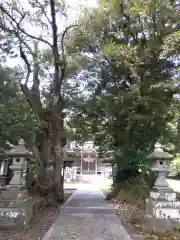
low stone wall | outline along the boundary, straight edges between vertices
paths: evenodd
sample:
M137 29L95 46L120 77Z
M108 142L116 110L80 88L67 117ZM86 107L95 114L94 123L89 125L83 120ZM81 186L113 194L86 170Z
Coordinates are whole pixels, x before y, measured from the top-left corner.
M10 189L2 192L0 202L0 228L22 228L27 227L33 217L33 203L32 198L28 196L28 191L26 190L15 190Z

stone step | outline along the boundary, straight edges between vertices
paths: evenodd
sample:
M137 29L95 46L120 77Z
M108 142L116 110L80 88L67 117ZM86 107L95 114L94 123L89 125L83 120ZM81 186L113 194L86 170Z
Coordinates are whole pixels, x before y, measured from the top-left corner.
M24 227L28 224L32 217L33 216L28 215L26 211L22 209L16 208L0 208L0 229L8 228L20 228Z
M28 199L23 200L25 201L20 200L18 204L17 201L0 201L1 206L0 209L0 228L8 228L6 229L13 228L23 228L27 226L25 225L28 225L33 217L33 203L31 199L30 198Z
M0 200L0 208L12 208L17 207L15 208L22 207L26 207L28 205L32 205L32 199L33 198L29 197L25 199L20 199L12 200L14 199L8 200Z
M61 207L60 212L65 213L87 213L102 214L100 213L105 214L116 214L116 209L114 208L94 207Z
M12 229L16 228L16 220L13 219L9 217L1 217L0 215L0 229L5 229L14 228Z
M19 200L23 199L28 198L28 191L26 190L22 190L24 191L17 189L13 190L9 189L8 190L2 191L0 196L0 200L10 200L14 201L15 200Z

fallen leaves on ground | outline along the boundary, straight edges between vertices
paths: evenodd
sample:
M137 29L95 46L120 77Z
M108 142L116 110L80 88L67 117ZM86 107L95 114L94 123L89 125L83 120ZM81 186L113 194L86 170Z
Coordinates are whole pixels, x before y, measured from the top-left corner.
M143 232L141 229L141 220L143 216L143 206L139 206L131 204L126 203L125 201L118 198L118 200L116 199L111 200L117 210L117 215L119 216L122 223L126 230L133 240L180 240L180 233L175 231L171 232L163 233L156 233L152 234Z

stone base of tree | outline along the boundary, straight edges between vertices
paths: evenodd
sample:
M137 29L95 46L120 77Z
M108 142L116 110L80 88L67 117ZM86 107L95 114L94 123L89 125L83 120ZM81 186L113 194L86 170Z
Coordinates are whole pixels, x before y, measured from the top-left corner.
M28 197L28 191L26 190L9 189L7 190L2 192L1 196L0 197L0 228L24 228L28 226L33 217L33 202L31 197Z

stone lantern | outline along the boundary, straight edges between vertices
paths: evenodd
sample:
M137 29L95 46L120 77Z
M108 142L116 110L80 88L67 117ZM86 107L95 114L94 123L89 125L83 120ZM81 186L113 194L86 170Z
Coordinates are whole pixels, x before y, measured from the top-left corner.
M169 186L166 177L169 171L169 163L173 158L173 156L167 152L164 152L162 149L161 144L157 143L153 152L146 157L152 161L152 165L151 169L158 174L157 179L148 199L146 200L146 204L145 213L142 226L144 230L153 231L163 231L167 230L171 231L176 224L180 223L180 203L176 199L176 194Z
M12 170L13 176L9 184L0 196L0 228L23 228L27 226L33 217L33 202L31 197L29 197L28 192L25 185L25 180L27 164L27 159L32 155L25 147L25 143L23 139L18 142L18 146L7 152L8 157L12 158L12 164L9 168Z
M172 155L167 152L165 152L163 151L160 143L156 143L155 148L153 152L147 156L148 159L152 161L152 171L156 172L158 175L157 179L153 188L154 190L159 191L171 191L171 190L168 183L166 179L166 177L169 172L169 162L173 159L173 155Z
M32 157L32 153L28 151L25 147L25 143L23 139L19 140L19 141L17 146L6 153L9 158L10 156L13 160L12 159L12 164L9 168L13 171L13 176L10 182L9 183L9 187L13 187L18 188L16 187L21 187L25 186L25 181L27 165L27 159Z

